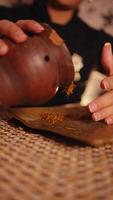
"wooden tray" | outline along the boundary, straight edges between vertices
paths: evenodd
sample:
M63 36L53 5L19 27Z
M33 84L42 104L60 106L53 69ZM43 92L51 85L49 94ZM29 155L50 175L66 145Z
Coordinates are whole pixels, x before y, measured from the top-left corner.
M55 133L81 141L94 146L102 145L104 144L113 142L113 125L106 125L103 121L99 122L94 122L91 117L86 107L82 107L78 104L71 104L67 105L51 107L43 107L23 108L15 108L10 110L10 114L15 118L17 119L27 126L31 128L36 129L46 130L51 132L52 135L53 131Z

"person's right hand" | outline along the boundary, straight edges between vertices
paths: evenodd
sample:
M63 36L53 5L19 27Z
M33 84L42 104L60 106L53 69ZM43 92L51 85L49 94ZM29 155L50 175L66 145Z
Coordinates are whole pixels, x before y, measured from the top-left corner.
M43 31L44 29L39 23L33 20L20 20L15 23L12 22L8 20L0 20L0 36L1 34L0 43L0 56L7 54L8 50L9 49L7 45L4 41L2 37L2 36L6 36L6 37L11 39L15 42L19 43L24 42L27 38L27 36L26 32L39 33Z

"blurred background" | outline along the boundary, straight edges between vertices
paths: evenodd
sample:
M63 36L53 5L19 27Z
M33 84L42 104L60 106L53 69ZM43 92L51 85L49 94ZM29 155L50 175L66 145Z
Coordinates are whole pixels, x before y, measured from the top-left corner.
M29 5L29 4L33 3L34 0L0 0L0 5L7 6L8 7L13 6L17 4L25 4Z
M98 30L102 30L107 33L113 36L113 0L84 0L81 4L79 8L79 17L84 21L90 26ZM18 4L24 4L29 5L33 3L35 1L33 0L0 0L0 5L4 5L9 7Z

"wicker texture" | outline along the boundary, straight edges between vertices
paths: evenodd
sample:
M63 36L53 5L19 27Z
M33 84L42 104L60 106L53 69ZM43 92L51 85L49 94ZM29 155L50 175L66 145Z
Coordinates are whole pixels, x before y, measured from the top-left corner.
M16 122L8 122L2 119L0 122L0 199L3 200L71 200L82 200L80 199L87 200L108 200L113 199L113 145L108 145L98 148L94 148L89 146L85 146L59 136L53 135L49 133L44 133L40 131L35 131L21 126Z

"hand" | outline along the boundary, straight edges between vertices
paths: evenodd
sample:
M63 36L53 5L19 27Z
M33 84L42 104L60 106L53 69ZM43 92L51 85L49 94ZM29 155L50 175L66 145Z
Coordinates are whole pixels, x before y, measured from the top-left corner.
M1 36L5 36L11 39L15 42L19 43L23 42L27 39L27 35L24 33L27 31L35 33L39 33L45 29L40 25L40 24L33 20L20 20L15 23L12 22L8 20L0 20L0 34ZM0 56L5 55L8 51L8 47L2 38L1 40L0 38Z
M101 96L92 101L89 105L89 109L92 114L92 118L96 121L99 121L104 119L107 124L113 124L113 59L112 48L110 43L106 43L103 48L102 53L102 62L103 66L105 69L108 75L108 77L104 78L101 83L101 87L107 91Z

